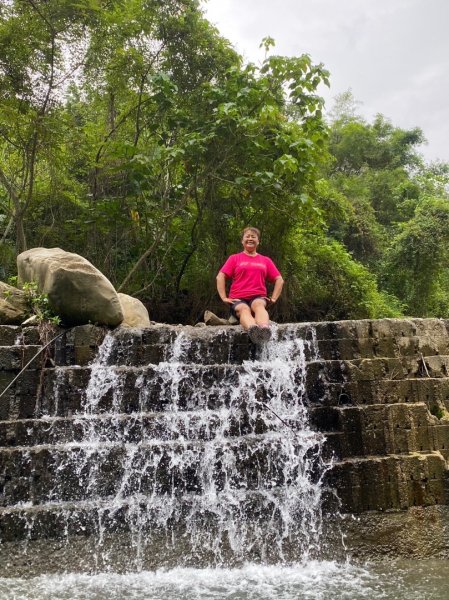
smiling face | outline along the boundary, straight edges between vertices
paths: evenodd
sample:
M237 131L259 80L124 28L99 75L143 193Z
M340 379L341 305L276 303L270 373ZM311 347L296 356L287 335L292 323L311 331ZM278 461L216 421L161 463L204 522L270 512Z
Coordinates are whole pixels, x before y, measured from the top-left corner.
M242 242L243 250L249 254L253 254L256 253L257 247L259 244L259 234L253 229L247 229L243 231Z

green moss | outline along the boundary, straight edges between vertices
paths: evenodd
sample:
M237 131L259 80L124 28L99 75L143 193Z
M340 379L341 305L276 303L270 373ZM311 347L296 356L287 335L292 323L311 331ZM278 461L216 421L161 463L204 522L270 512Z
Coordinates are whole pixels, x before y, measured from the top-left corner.
M431 414L439 419L441 419L447 416L447 411L446 411L440 406L436 404L433 404L429 409L429 410Z

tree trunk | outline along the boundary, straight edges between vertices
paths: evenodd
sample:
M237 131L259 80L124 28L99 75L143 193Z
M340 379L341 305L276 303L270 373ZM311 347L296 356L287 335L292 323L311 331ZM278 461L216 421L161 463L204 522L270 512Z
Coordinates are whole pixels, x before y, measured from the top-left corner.
M27 244L22 215L16 213L16 250L17 254L19 254L27 249Z

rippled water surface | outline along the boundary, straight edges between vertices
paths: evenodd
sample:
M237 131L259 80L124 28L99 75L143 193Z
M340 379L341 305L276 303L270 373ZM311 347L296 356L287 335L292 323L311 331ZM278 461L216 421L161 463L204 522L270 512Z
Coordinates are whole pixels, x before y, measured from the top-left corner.
M443 600L449 599L449 574L446 561L402 561L359 567L348 564L340 565L333 562L310 562L304 565L282 566L258 566L252 565L239 569L181 569L120 575L116 574L45 576L29 579L0 579L0 599L5 600L119 600L286 600L330 599Z

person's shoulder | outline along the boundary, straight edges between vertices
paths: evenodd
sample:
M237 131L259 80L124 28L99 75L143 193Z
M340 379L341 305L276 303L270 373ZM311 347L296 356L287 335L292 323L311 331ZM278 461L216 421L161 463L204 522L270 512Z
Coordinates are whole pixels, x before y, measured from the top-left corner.
M265 255L260 255L263 263L267 266L266 267L272 270L274 269L275 271L279 272L279 270L274 261L269 257Z

